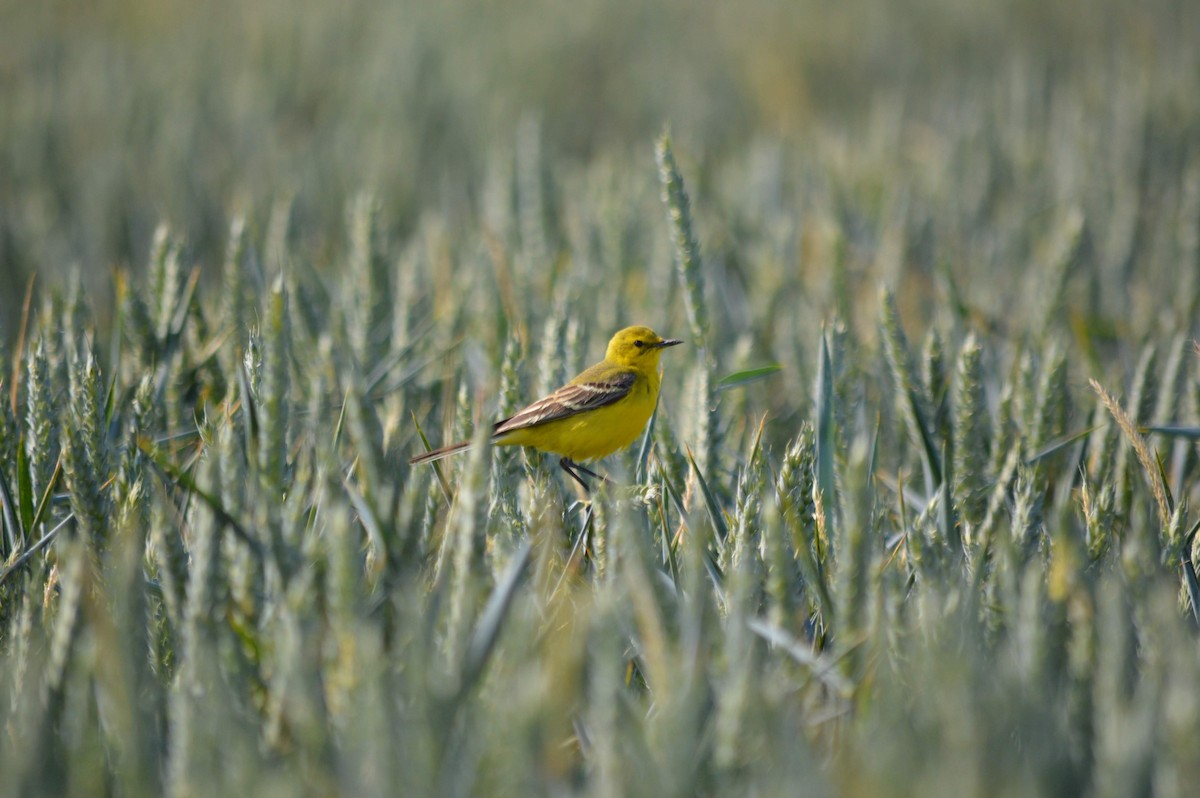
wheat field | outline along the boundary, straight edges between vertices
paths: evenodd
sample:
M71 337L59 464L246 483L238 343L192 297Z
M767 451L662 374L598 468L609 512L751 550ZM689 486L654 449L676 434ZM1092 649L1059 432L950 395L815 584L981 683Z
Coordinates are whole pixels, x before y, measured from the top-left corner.
M121 2L96 8L0 3L0 277L0 761L0 795L1190 796L1200 790L1200 347L1200 8L1189 2L1067 4L962 0L704 3L431 3ZM652 424L635 446L596 465L613 479L584 501L550 456L482 446L432 467L407 463L428 446L470 437L600 358L612 331L637 322L688 342L664 358L664 390Z

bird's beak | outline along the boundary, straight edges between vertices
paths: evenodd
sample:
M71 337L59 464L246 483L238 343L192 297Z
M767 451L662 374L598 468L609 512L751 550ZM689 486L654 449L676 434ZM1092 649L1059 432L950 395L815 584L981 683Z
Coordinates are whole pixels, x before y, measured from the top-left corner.
M684 341L680 339L665 339L653 345L657 348L666 348L684 343Z

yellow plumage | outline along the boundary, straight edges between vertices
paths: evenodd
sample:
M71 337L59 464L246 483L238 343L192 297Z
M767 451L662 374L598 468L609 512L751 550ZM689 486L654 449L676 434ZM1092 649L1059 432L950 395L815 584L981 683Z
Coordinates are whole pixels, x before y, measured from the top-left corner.
M682 342L674 339L664 339L648 327L634 326L619 331L609 342L604 360L590 367L553 393L494 425L493 440L495 444L527 446L561 456L560 466L587 488L577 471L592 474L578 463L604 457L631 444L644 428L655 408L661 385L659 361L663 349ZM429 462L466 449L470 442L462 442L412 458L411 463Z

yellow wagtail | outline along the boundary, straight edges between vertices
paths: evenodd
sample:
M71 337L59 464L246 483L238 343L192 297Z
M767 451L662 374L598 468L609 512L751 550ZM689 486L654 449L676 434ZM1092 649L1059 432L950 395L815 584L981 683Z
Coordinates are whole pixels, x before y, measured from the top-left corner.
M495 444L526 446L562 456L558 464L587 491L589 487L580 474L604 479L579 463L604 457L631 444L643 430L656 406L661 384L659 361L663 349L683 342L676 339L664 339L648 327L632 326L617 332L608 343L605 359L588 368L563 386L493 426L492 439ZM471 441L464 441L411 458L413 464L434 461L465 450Z

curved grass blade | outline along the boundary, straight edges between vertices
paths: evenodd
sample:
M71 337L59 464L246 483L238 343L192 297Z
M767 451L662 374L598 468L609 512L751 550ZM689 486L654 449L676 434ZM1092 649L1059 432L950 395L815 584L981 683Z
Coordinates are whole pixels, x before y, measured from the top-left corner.
M675 587L679 582L680 577L678 563L671 540L669 520L669 510L662 493L668 490L664 487L658 498L658 504L660 527L660 533L663 562L667 567L672 585L672 592L677 592Z
M777 363L764 366L738 371L719 379L716 383L715 388L717 392L737 387L765 378L782 370L782 366Z
M118 369L114 368L110 377L105 391L104 408L104 420L106 429L113 425L117 411L117 385L119 377ZM123 339L122 330L124 323L123 317L124 309L124 303L118 303L118 307L113 324L112 341L110 345L110 363L120 364L122 355L121 344Z
M1200 530L1200 519L1193 526L1184 540L1182 561L1181 565L1194 620L1200 626L1200 579L1197 575L1196 567L1192 559L1192 547L1195 536Z
M38 503L31 521L27 528L27 532L32 532L41 524L47 513L53 497L53 492L61 476L63 468L63 461L62 454L60 451L55 467Z
M747 463L751 465L757 464L762 452L762 441L767 415L765 412L761 417L757 427L755 437L751 447Z
M63 467L62 453L60 452L53 472L44 490L36 508L27 522L20 528L22 533L22 544L31 537L34 531L41 523L47 512L52 500L54 491L61 476ZM5 502L6 510L10 500L6 498ZM3 489L7 495L7 485L3 485ZM31 486L25 489L32 491ZM2 474L0 474L0 481L2 481Z
M68 514L61 522L52 529L28 550L19 557L0 574L0 585L4 584L10 577L24 566L36 555L49 545L63 528L74 518L74 514Z
M431 463L436 475L448 506L452 503L452 496L449 485L442 471L440 463L435 460ZM423 430L414 412L410 412L415 427L424 447L426 452L431 452L433 448Z
M833 520L834 515L832 511L835 487L834 468L834 437L832 369L826 333L822 329L821 344L816 381L816 471L815 475L817 488L820 493L824 528L828 540L834 540Z
M875 485L878 466L879 443L882 426L882 415L877 413L876 418L876 423L871 441L870 454L868 464L868 469L866 474L868 494L872 501L874 500Z
M580 529L574 540L568 556L567 561L551 595L556 596L569 575L574 571L583 557L584 543L589 533L594 517L594 505L589 503L582 521Z
M1052 455L1078 441L1086 438L1098 429L1102 425L1091 425L1091 426L1052 441L1043 448L1025 460L1025 465L1032 465Z
M25 538L24 528L18 523L18 507L2 469L0 469L0 513L5 529L5 537L7 544L7 555L14 553L23 545Z
M704 561L705 567L716 589L723 600L723 575L709 548L704 546ZM681 519L682 524L681 531L687 526L688 513L682 501L681 494L678 489L666 476L660 472L663 483ZM678 581L677 565L672 561L673 578ZM673 544L669 553L673 557L676 544ZM695 465L689 449L687 458ZM709 508L710 516L714 510Z
M648 474L647 466L650 452L653 446L653 436L656 423L659 398L656 398L655 408L647 424L638 453L634 479L637 484L642 484Z
M18 501L20 520L27 536L32 530L35 509L32 493L32 479L23 437L18 444L17 457Z
M940 480L943 473L939 454L927 421L921 409L920 401L913 387L903 393L911 408L912 416L917 427L922 446L922 452L928 473L936 480ZM939 485L935 484L931 487L936 490Z
M22 306L22 313L16 345L13 356L10 401L10 405L14 415L18 414L18 401L21 376L21 365L23 361L24 349L28 328L35 281L37 272L33 271L30 275L27 282L24 300Z
M255 458L248 455L257 450L257 442L259 438L259 420L256 406L254 402L243 354L239 352L237 371L240 403L245 412L246 425L244 429L245 447L250 465L254 468Z
M370 505L362 493L353 484L348 477L344 476L342 482L352 506L357 513L369 540L386 560L389 555L386 540L376 512Z
M187 281L177 297L173 313L164 336L158 343L161 353L156 393L161 397L172 372L167 366L181 348L184 330L202 271L202 267L198 264L191 270Z
M229 527L239 539L245 542L257 559L262 560L264 555L261 543L249 534L245 528L228 512L216 497L199 487L192 477L169 462L164 455L143 442L139 442L139 447L155 467L167 487L179 486L202 500L216 516L219 522Z
M492 592L472 634L465 653L459 690L460 695L471 687L480 676L492 652L523 576L529 565L532 553L532 541L527 538L515 554L502 580Z
M768 643L781 651L794 661L808 669L814 677L837 695L847 696L852 692L853 684L838 672L835 662L814 652L799 640L785 630L757 618L751 618L746 621L747 628Z
M1166 472L1165 467L1161 453L1155 448L1153 452L1160 482L1168 511L1172 515L1174 514L1176 507L1175 501Z
M1154 425L1152 426L1143 426L1138 429L1144 434L1148 433L1162 435L1166 437L1177 438L1182 438L1190 440L1200 440L1200 427L1172 425Z
M685 446L687 458L695 473L705 501L705 506L719 536L720 540L724 541L728 535L728 522L725 516L693 456L690 447Z
M339 413L334 428L332 436L332 441L335 445L340 442L342 433L344 429L347 415L347 405L348 407L347 395L343 392Z
M944 440L942 450L942 463L945 470L941 476L940 497L941 501L938 510L938 519L941 529L942 538L956 556L963 554L962 542L956 514L953 502L951 488L953 484L953 471L952 458L949 451L949 442Z

